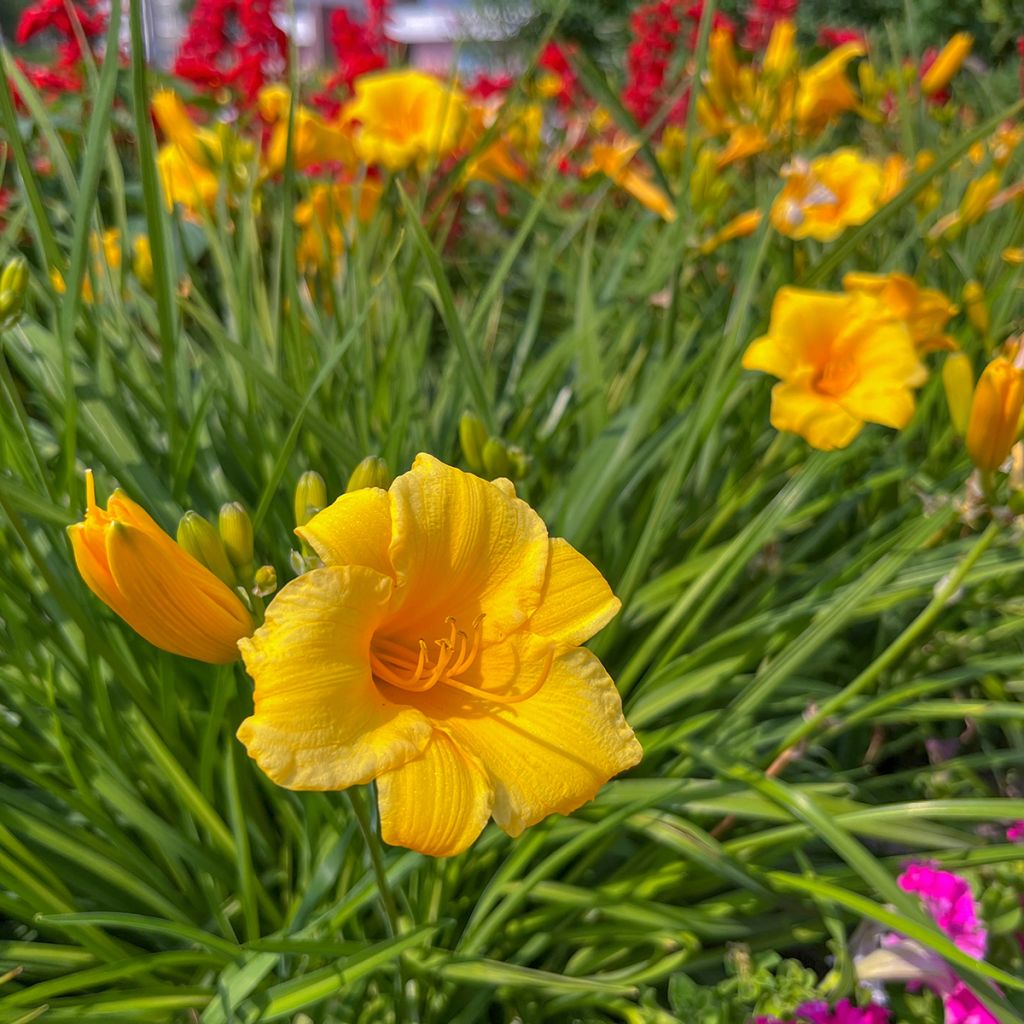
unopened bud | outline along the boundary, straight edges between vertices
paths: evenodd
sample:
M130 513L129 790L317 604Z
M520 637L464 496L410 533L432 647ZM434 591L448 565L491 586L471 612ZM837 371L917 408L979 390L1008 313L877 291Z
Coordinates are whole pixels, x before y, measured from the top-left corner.
M321 475L315 471L309 470L302 474L297 484L294 497L294 511L295 523L297 527L304 526L318 512L327 505L327 493L325 481Z
M982 287L979 282L972 280L966 283L963 289L962 295L968 320L976 332L983 337L988 335L990 323L989 314Z
M264 565L255 570L253 592L257 596L262 597L267 596L275 592L277 588L277 576L275 568L270 565Z
M22 311L28 278L27 264L21 256L9 260L0 272L0 329L8 327L16 323Z
M152 289L154 281L154 271L150 241L148 235L139 235L132 242L133 254L133 262L132 267L134 275L142 287L148 291Z
M197 513L190 510L180 520L176 535L178 544L193 557L229 586L234 588L236 579L222 542L216 530L207 520Z
M953 352L946 356L942 369L942 378L953 428L959 436L963 437L966 433L974 389L974 376L970 359L964 352Z
M965 192L959 208L959 217L962 224L969 225L979 220L988 210L988 204L996 195L1000 188L1000 174L996 171L989 171L969 184Z
M511 465L512 479L522 479L528 474L530 466L531 460L530 456L521 448L517 446L508 446L507 451Z
M483 451L488 439L488 434L485 424L474 412L466 411L461 418L459 425L459 438L465 460L470 469L478 473L484 468Z
M346 491L351 492L367 488L373 488L388 489L393 479L386 462L378 456L366 456L355 468L350 476L347 484Z
M513 473L513 464L506 446L501 440L495 437L490 437L483 448L483 463L486 474L489 478L508 477Z
M230 563L244 577L248 577L251 572L254 555L253 529L250 517L240 502L230 502L221 506L218 521L219 534Z

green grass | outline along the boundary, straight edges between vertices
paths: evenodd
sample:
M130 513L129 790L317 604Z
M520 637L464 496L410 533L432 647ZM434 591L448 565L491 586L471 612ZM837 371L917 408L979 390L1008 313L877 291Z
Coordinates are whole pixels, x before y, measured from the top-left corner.
M0 987L0 1020L261 1022L672 1021L670 978L715 986L737 947L804 959L834 997L851 994L850 934L865 917L918 939L987 991L1000 1021L1024 1020L1020 954L976 963L957 950L894 883L910 856L968 871L984 890L1004 889L1020 858L1002 829L1024 815L1019 769L1024 753L1024 558L1016 525L964 527L957 512L969 466L949 426L936 373L904 433L869 428L847 451L819 455L768 427L768 383L738 366L783 282L837 288L843 270L908 269L951 294L977 276L991 301L993 342L1019 327L1021 273L997 258L1024 235L1020 209L991 216L941 253L929 253L908 193L799 269L791 245L768 231L700 258L690 217L668 228L610 189L553 177L533 194L512 190L507 214L458 196L423 220L424 190L394 188L325 293L310 292L292 271L291 180L218 208L203 226L168 217L159 201L140 61L127 71L106 60L84 99L93 112L84 135L26 95L34 117L20 119L0 87L0 119L22 182L0 249L35 252L26 316L0 339L0 968L15 971ZM470 407L533 458L519 491L602 570L625 606L593 645L619 683L646 759L573 817L547 820L513 842L491 826L466 855L442 861L376 845L370 793L292 793L273 787L233 736L251 706L251 683L239 667L214 669L154 651L102 606L76 575L63 528L82 514L84 468L94 469L102 495L119 484L171 531L186 507L211 516L223 501L242 500L257 522L257 557L290 579L291 491L303 470L317 468L337 494L360 458L378 452L399 473L421 449L458 465L458 418ZM89 267L89 233L116 224L151 235L157 276L152 296L126 271L99 275ZM915 144L933 148L947 212L974 171L959 160L975 137L921 118ZM59 261L71 283L91 273L96 303L54 294L46 266ZM42 137L72 177L33 178L28 156ZM776 181L762 165L736 186L768 202ZM964 735L950 759L931 764L925 743ZM979 81L963 85L985 118L998 112ZM961 318L954 331L979 364L983 346ZM113 146L111 130L143 133L137 149ZM880 129L863 129L868 146L885 145Z

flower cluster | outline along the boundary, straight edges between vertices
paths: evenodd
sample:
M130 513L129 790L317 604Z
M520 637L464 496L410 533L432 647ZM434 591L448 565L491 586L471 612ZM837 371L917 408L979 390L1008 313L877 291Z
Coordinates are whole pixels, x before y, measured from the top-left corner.
M857 1007L848 1000L844 999L832 1006L823 1001L816 1001L803 1004L794 1011L794 1015L785 1022L775 1017L759 1017L755 1019L754 1024L828 1024L889 1024L891 1016L885 1008L878 1006Z

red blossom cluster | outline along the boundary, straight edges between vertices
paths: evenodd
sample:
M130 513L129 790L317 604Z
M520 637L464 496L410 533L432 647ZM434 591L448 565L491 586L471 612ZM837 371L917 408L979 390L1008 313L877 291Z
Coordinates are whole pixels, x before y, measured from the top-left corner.
M287 66L287 36L273 21L273 0L197 0L191 14L185 38L180 46L174 65L174 73L203 90L232 88L244 103L251 104L264 83L282 78Z
M571 47L551 41L547 44L538 61L538 67L549 74L551 81L557 83L557 90L553 92L553 98L564 111L575 107L578 93L578 79L569 58L572 52Z
M824 26L819 30L818 44L830 50L849 43L858 43L867 46L867 36L859 30L852 28L832 26Z
M800 0L755 0L747 10L744 30L740 45L749 52L758 53L763 51L767 45L776 21L794 21Z
M693 3L683 0L655 0L637 7L631 18L632 41L627 52L627 83L622 100L639 124L646 125L667 105L678 82L668 82L670 69L685 26L690 26L684 43L691 52L696 46L700 22L703 14L703 0ZM685 116L688 97L684 95L676 99L668 113L667 122L680 122ZM735 32L735 26L726 15L715 12L712 28Z
M467 86L465 90L468 95L475 99L485 102L495 97L503 97L514 85L514 77L507 73L492 75L481 72Z
M330 41L337 60L337 69L327 80L323 91L313 96L312 101L322 112L332 117L336 115L344 98L351 94L354 81L362 75L386 68L388 64L386 27L387 20L388 0L368 0L366 21L358 21L344 8L333 11L330 21Z
M56 63L51 65L32 65L19 59L17 65L34 88L45 96L54 96L70 91L79 91L83 82L80 70L82 55L80 37L84 37L89 44L105 35L107 27L107 15L96 7L94 0L81 4L72 3L67 0L38 0L23 11L15 31L15 39L18 44L24 44L42 33L51 32L59 37Z
M1024 94L1024 35L1017 40L1017 50L1021 60L1020 69L1019 71L1022 96Z

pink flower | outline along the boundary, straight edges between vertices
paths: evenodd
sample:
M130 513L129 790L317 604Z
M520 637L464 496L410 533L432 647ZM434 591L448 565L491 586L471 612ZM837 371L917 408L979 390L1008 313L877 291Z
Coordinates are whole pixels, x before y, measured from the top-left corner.
M962 982L958 981L952 990L944 996L945 1016L945 1024L999 1024L998 1019L987 1010L969 988Z
M1020 821L1009 827L1007 831L1007 840L1011 842L1020 843L1024 843L1024 821Z
M797 1008L793 1024L889 1024L890 1019L889 1012L881 1006L871 1006L863 1008L856 1007L848 999L843 999L832 1009L825 1001L817 1001L806 1003ZM777 1018L761 1016L755 1019L754 1024L785 1024ZM974 1022L964 1022L964 1024L974 1024Z
M969 885L966 880L951 872L946 872L927 864L920 863L909 865L897 882L904 891L917 894L938 925L962 951L976 959L984 958L987 942L987 931L979 920L975 903Z

